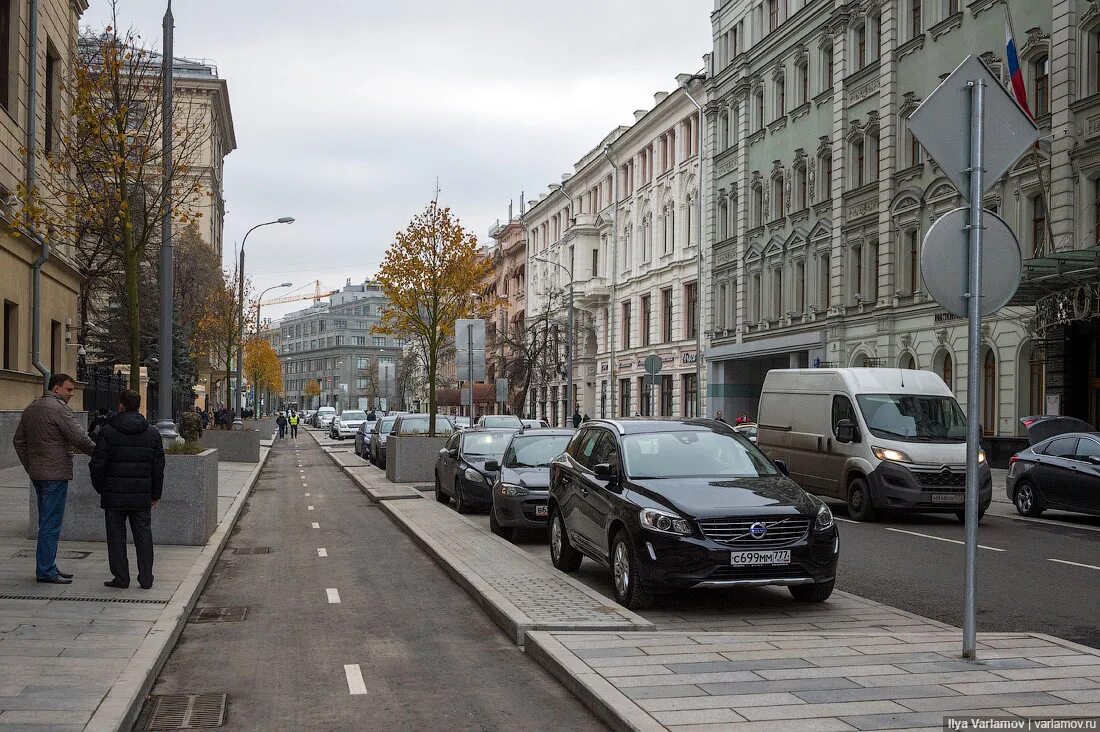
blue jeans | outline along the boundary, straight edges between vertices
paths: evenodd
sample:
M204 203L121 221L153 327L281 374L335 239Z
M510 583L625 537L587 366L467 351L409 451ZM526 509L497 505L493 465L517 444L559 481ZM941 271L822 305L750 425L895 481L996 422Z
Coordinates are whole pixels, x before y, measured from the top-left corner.
M58 544L64 513L68 484L68 480L34 480L33 484L36 492L39 517L39 526L36 555L36 577L40 579L54 578L59 572L55 562Z

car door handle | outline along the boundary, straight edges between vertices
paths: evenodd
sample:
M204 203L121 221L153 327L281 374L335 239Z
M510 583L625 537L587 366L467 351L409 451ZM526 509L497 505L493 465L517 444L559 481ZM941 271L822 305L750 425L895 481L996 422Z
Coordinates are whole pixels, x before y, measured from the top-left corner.
M579 488L579 492L580 492L582 496L586 496L590 493L587 487L583 485L582 484Z

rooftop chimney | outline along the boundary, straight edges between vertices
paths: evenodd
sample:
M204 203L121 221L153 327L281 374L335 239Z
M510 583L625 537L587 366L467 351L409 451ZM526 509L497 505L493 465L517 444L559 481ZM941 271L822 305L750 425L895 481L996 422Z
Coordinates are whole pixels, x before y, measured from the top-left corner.
M641 120L649 111L644 109L634 110L634 117L636 122Z
M670 94L667 92L661 91L655 93L654 96L655 104L658 105L662 103Z

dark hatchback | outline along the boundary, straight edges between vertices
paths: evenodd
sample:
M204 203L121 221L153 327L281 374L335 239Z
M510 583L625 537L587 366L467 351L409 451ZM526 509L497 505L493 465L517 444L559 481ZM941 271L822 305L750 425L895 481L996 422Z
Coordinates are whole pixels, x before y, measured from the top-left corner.
M1050 509L1100 515L1100 436L1090 424L1073 418L1040 416L1026 417L1021 420L1028 430L1030 446L1010 459L1010 468L1006 478L1006 494L1021 515L1035 517Z
M549 511L551 560L559 570L576 571L584 555L610 568L615 598L630 609L645 608L658 592L691 588L772 585L787 586L796 600L818 603L828 598L834 586L840 539L829 507L785 476L783 466L772 462L742 435L726 425L709 420L593 420L585 424L551 466Z
M546 529L548 518L549 475L551 462L564 451L574 434L573 430L555 429L524 429L515 433L509 442L499 465L494 461L487 463L486 468L490 470L499 468L498 479L493 487L490 514L490 528L492 532L511 541L515 529Z
M477 509L484 509L491 506L492 498L491 489L497 478L497 470L507 444L514 430L506 429L490 429L474 427L453 434L438 455L435 470L435 495L438 502L447 503L453 497L458 513L469 513ZM493 462L496 469L489 467L488 462Z

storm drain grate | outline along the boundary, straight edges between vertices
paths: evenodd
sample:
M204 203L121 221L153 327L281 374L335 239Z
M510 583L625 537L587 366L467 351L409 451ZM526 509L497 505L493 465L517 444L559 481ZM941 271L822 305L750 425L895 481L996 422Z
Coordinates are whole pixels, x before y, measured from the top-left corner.
M277 487L273 486L256 486L253 490L253 492L268 491L275 491Z
M245 620L249 608L245 606L238 606L236 607L198 607L194 609L190 617L189 622L194 623L206 623L239 622Z
M237 547L233 549L234 554L239 555L251 555L268 554L272 552L271 547L260 546L258 547Z
M222 726L224 722L227 694L208 693L187 695L165 695L151 697L155 705L146 730L168 730L214 728Z
M27 595L22 595L0 594L0 600L36 600L59 601L100 602L130 604L153 604L162 605L167 604L167 600L140 599L134 598L112 598L77 596Z
M89 551L60 551L56 553L58 559L76 560L85 559L93 553ZM11 556L14 558L34 558L36 555L36 549L24 549Z

